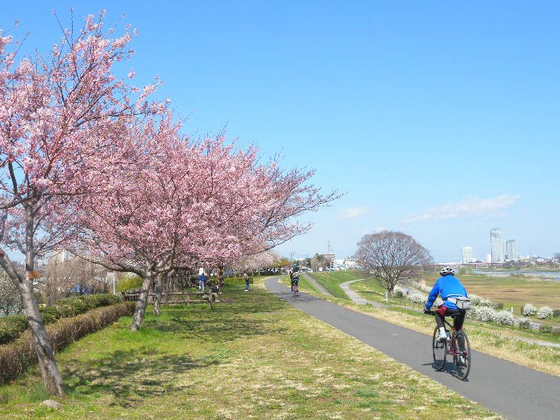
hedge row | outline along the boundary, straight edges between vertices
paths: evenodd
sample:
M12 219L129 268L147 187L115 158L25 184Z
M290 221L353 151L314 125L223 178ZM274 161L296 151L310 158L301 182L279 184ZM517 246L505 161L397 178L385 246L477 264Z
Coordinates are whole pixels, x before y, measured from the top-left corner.
M110 294L99 294L95 295L85 295L58 300L55 305L40 308L41 315L45 324L50 324L60 319L73 317L84 313L92 309L116 304L122 301L121 297ZM14 315L9 317L0 318L0 345L10 343L28 329L27 315Z
M106 307L98 308L72 318L62 319L52 325L47 326L47 333L55 352L62 350L64 347L86 335L99 330L116 321L123 316L131 315L134 311L135 302L125 302ZM16 378L21 374L31 365L37 362L34 341L29 331L12 343L0 346L0 383L5 383Z

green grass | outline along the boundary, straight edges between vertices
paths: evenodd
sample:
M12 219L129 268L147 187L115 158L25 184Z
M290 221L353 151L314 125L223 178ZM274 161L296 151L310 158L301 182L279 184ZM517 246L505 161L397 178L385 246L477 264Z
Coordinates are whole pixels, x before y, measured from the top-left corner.
M46 397L36 368L12 384L0 387L0 419L102 419L119 418L142 419L328 419L333 418L356 419L429 419L440 416L443 404L447 416L475 419L495 418L491 412L461 397L439 384L333 328L297 310L265 291L258 283L246 294L242 287L228 286L214 312L205 305L164 307L159 318L148 312L144 327L137 333L129 332L131 320L128 316L104 330L91 335L70 346L56 357L62 370L68 393L59 412L39 406Z
M308 273L311 277L327 290L332 296L345 300L349 300L349 299L345 292L340 288L340 284L345 282L364 278L364 273L352 270L345 271L319 272Z
M375 301L386 304L385 297L385 293L386 289L380 282L377 278L372 277L366 280L354 283L351 285L351 289L359 292L362 297L369 300Z

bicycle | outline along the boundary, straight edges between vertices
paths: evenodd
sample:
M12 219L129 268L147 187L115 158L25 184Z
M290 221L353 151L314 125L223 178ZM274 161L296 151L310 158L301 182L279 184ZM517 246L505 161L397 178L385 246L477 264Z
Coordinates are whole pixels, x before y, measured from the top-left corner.
M458 331L453 330L452 325L446 320L444 320L446 327L445 327L448 338L442 341L438 341L439 329L436 325L433 335L432 347L433 351L434 365L437 371L442 371L445 367L448 354L453 356L453 362L455 374L459 379L465 381L469 374L472 363L472 356L469 339L467 333L462 329ZM450 317L455 318L461 315L460 314L455 314ZM435 316L435 311L429 311L429 314Z
M297 282L292 282L292 289L293 295L294 297L298 295L299 293L298 285Z

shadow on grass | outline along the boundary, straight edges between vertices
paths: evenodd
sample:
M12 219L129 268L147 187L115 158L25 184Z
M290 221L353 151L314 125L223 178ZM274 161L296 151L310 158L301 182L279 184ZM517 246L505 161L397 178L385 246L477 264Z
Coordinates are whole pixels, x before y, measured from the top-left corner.
M224 342L231 341L242 338L263 335L273 333L281 333L287 329L276 326L274 321L260 320L231 319L226 321L218 320L207 320L197 319L189 320L173 317L170 322L160 323L156 322L152 323L148 322L145 326L161 332L172 332L178 334L185 339L194 339L209 342Z
M150 329L165 333L174 333L185 339L194 339L209 342L223 342L235 340L240 338L256 336L273 333L281 333L287 329L280 327L277 319L269 315L285 308L285 304L264 291L256 290L245 294L241 291L230 291L223 293L232 303L219 303L216 309L212 310L206 307L179 305L163 308L161 316L148 315L145 320L143 328Z
M187 356L175 355L166 355L160 356L158 352L150 351L144 349L126 351L117 350L90 364L86 367L82 364L65 372L65 378L69 394L74 396L94 394L109 395L113 397L108 405L118 405L122 407L132 407L142 402L145 398L167 394L184 390L192 385L182 382L186 372L219 364L218 360L195 360Z

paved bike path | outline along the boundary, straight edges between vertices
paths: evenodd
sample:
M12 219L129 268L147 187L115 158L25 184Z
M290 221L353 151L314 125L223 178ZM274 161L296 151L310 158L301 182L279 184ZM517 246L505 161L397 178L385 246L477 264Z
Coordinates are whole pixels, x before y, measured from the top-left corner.
M400 362L407 364L413 369L432 378L460 394L512 420L525 420L529 419L550 420L560 420L560 378L539 372L478 352L473 352L472 356L473 364L468 381L460 381L447 371L441 372L435 371L432 365L431 337L399 326L388 323L303 293L293 298L289 288L279 283L278 277L266 280L265 285L271 292L310 315L325 322L375 348Z

